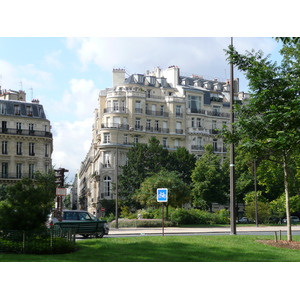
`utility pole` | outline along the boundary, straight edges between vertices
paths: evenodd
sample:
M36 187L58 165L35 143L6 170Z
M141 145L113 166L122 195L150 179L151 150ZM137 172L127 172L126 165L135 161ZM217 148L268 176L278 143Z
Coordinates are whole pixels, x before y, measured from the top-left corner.
M65 184L64 179L64 174L65 172L69 172L70 171L64 168L60 168L53 171L57 172L56 173L55 178L56 178L55 183L58 184L58 187L63 188ZM56 198L56 203L55 207L54 216L55 217L60 221L62 221L62 197L61 195L57 195Z
M230 234L235 236L236 232L236 216L235 195L235 161L234 144L235 143L231 142L230 147ZM231 134L235 133L234 132L234 125L233 127L234 119L234 92L233 65L231 61L230 66L230 111L231 109L230 116L230 124ZM231 36L231 46L233 46L233 39Z

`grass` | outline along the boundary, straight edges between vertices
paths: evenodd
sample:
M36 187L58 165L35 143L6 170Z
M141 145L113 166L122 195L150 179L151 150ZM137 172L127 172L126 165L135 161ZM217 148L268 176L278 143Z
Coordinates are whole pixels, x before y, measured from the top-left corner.
M273 239L273 236L235 236L229 235L227 236L148 236L117 238L109 238L81 240L77 242L79 249L77 252L67 254L47 255L0 254L0 261L3 262L300 262L300 250L283 249L262 244L256 241L259 239ZM294 236L294 240L300 240L300 236Z

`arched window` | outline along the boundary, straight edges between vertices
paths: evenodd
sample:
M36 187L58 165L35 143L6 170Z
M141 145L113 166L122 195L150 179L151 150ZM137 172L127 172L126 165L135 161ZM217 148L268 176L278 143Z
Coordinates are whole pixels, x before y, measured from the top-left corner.
M104 179L104 196L110 196L111 194L111 178L109 176L105 176Z

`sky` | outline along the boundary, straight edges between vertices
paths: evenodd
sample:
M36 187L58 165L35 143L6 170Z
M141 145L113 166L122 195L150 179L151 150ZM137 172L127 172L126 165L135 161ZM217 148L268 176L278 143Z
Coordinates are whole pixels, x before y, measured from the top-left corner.
M53 164L56 168L63 167L69 170L67 181L73 181L74 177L86 155L91 143L92 126L94 118L94 110L97 106L99 91L112 86L112 68L125 68L128 74L143 73L158 66L164 69L171 65L177 65L182 75L188 75L195 74L210 78L215 77L223 80L230 77L229 65L226 60L224 49L230 44L230 37L85 37L0 37L0 84L2 88L16 90L23 89L27 95L27 101L34 99L39 99L52 126L54 149L52 154ZM267 54L277 55L279 44L272 38L256 37L237 38L233 39L235 47L242 52L253 49L262 50ZM247 83L243 74L235 70L234 77L240 78L240 91L247 91Z
M204 9L198 1L190 0L187 4L174 5L175 2L153 0L143 6L138 0L100 2L87 0L82 5L76 2L52 0L50 5L41 1L29 0L25 2L13 0L1 5L0 48L0 84L2 89L25 90L28 101L39 99L45 110L47 118L51 121L54 143L54 149L52 155L53 165L57 168L62 167L69 170L67 182L72 182L90 146L94 111L97 106L99 91L112 86L112 68L125 68L128 74L141 73L159 67L165 69L172 64L178 66L182 75L196 75L223 80L231 77L224 50L230 43L230 36L234 37L234 46L241 52L252 49L261 50L275 60L279 59L278 53L279 45L272 36L289 36L283 29L282 22L290 23L289 34L296 36L293 31L297 31L297 11L289 10L288 21L284 19L284 8L279 4L272 4L272 21L269 21L270 14L264 12L269 9L267 4L254 0L253 6L247 6L247 10L233 12L230 4L239 3L231 0L225 2L216 0L208 13L204 14ZM235 70L234 77L240 78L240 91L247 91L247 83L242 74ZM276 14L281 17L279 23Z

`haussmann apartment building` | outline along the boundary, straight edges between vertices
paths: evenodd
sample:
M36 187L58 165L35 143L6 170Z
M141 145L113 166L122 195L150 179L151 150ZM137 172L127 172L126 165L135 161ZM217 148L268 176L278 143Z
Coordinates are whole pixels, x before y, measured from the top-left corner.
M194 75L182 76L178 66L170 66L165 71L157 66L152 72L148 71L144 74L128 75L124 69L114 69L112 73L113 86L99 92L98 106L94 114L93 136L90 149L81 165L78 175L78 202L72 204L79 209L85 209L101 217L101 199L115 199L116 195L112 185L117 183L117 176L121 171L119 166L126 164L126 152L136 143L147 143L150 137L154 136L160 141L161 145L170 151L174 151L179 147L184 147L191 153L198 157L203 155L205 145L212 144L215 153L225 157L227 150L223 140L217 136L217 129L221 129L224 124L229 124L230 116L230 80L220 81L214 78L209 79ZM234 99L242 102L248 95L239 91L239 80L234 78Z
M33 178L36 171L44 173L52 168L51 156L53 148L53 143L52 134L50 128L50 122L46 117L43 106L35 99L30 102L26 102L26 94L24 91L4 90L0 88L0 142L1 146L0 159L0 184L9 184L14 183L24 177Z

